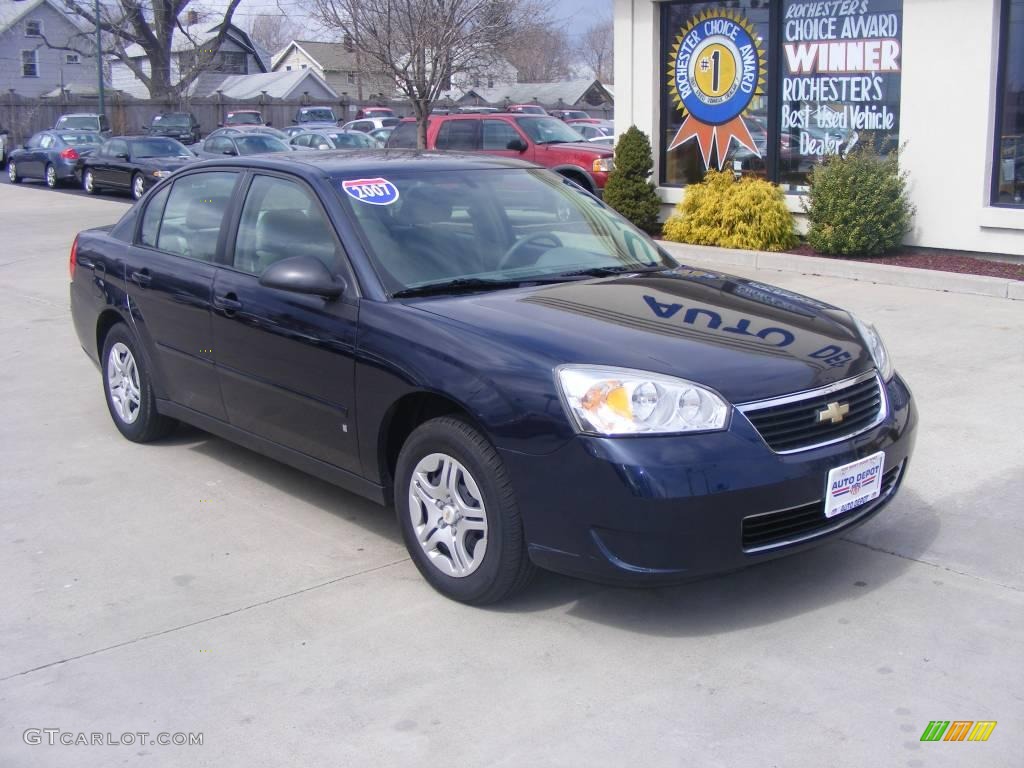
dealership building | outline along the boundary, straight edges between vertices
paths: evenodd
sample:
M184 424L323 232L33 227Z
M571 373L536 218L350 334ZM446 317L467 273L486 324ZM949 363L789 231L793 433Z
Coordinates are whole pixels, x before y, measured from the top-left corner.
M843 154L860 143L884 152L903 144L901 166L909 175L909 191L917 212L907 243L929 247L1024 256L1024 0L722 0L718 2L614 0L616 123L617 133L634 124L652 138L655 179L666 213L709 168L765 177L783 187L789 208L800 218L808 171L828 155Z

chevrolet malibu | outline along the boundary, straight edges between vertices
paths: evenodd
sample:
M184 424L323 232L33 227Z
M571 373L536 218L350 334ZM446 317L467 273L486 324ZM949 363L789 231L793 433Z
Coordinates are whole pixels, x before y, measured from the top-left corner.
M839 308L762 283L683 266L591 194L553 172L510 158L402 151L330 152L225 159L193 165L160 182L114 226L80 232L70 253L72 317L80 342L101 371L105 400L115 427L132 442L156 441L181 420L394 508L406 546L421 575L443 595L476 605L500 600L524 586L536 566L613 584L666 584L754 564L813 546L874 517L895 495L909 467L917 418L911 397L876 329Z

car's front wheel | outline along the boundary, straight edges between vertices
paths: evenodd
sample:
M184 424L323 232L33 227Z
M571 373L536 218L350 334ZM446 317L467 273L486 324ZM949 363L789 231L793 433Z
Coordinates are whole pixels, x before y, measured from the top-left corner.
M12 159L8 166L8 175L10 182L16 184L21 183L22 178L18 172L16 164Z
M47 186L51 189L57 188L59 184L59 180L57 176L56 168L51 164L47 164L45 171L45 179Z
M140 200L145 193L145 183L144 178L141 173L137 173L133 176L131 188L133 199Z
M83 180L82 185L85 192L91 195L97 194L99 192L99 188L95 183L93 172L89 169L86 169L83 174Z
M497 452L480 432L463 420L453 417L440 417L424 423L411 434L402 449L397 463L394 493L396 509L405 544L420 573L439 592L458 601L480 605L502 600L525 586L534 569L527 554L524 533L511 482Z
M124 437L135 442L148 442L162 437L173 429L175 421L157 413L151 378L139 351L137 341L126 325L119 323L108 332L104 345L102 363L104 390L109 410L115 425Z

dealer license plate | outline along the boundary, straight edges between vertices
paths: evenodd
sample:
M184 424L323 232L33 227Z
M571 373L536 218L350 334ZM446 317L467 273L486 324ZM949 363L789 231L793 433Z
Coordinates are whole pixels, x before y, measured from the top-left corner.
M885 453L879 452L866 458L834 468L828 474L826 489L825 516L829 518L848 512L880 496Z

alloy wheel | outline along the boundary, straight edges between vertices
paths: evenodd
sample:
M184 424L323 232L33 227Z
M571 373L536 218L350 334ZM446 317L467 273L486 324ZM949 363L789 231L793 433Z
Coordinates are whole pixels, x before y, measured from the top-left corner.
M444 574L457 578L463 578L473 573L480 565L485 555L487 542L487 515L482 496L477 483L465 466L446 453L431 453L420 460L413 471L409 489L409 514L416 537L431 563Z
M16 183L18 177L15 162L11 161L8 166L8 173L9 179L12 183Z
M53 188L57 187L57 176L55 168L51 165L48 165L46 169L46 182L48 187Z
M87 170L84 175L83 180L83 185L85 189L88 193L92 193L94 191L93 176L92 172Z
M145 190L143 177L140 175L136 175L133 180L132 189L134 199L137 200L141 198L144 194Z
M138 369L131 350L123 343L118 342L111 347L107 363L107 379L109 396L119 419L126 424L133 424L138 417L141 405L141 392Z

